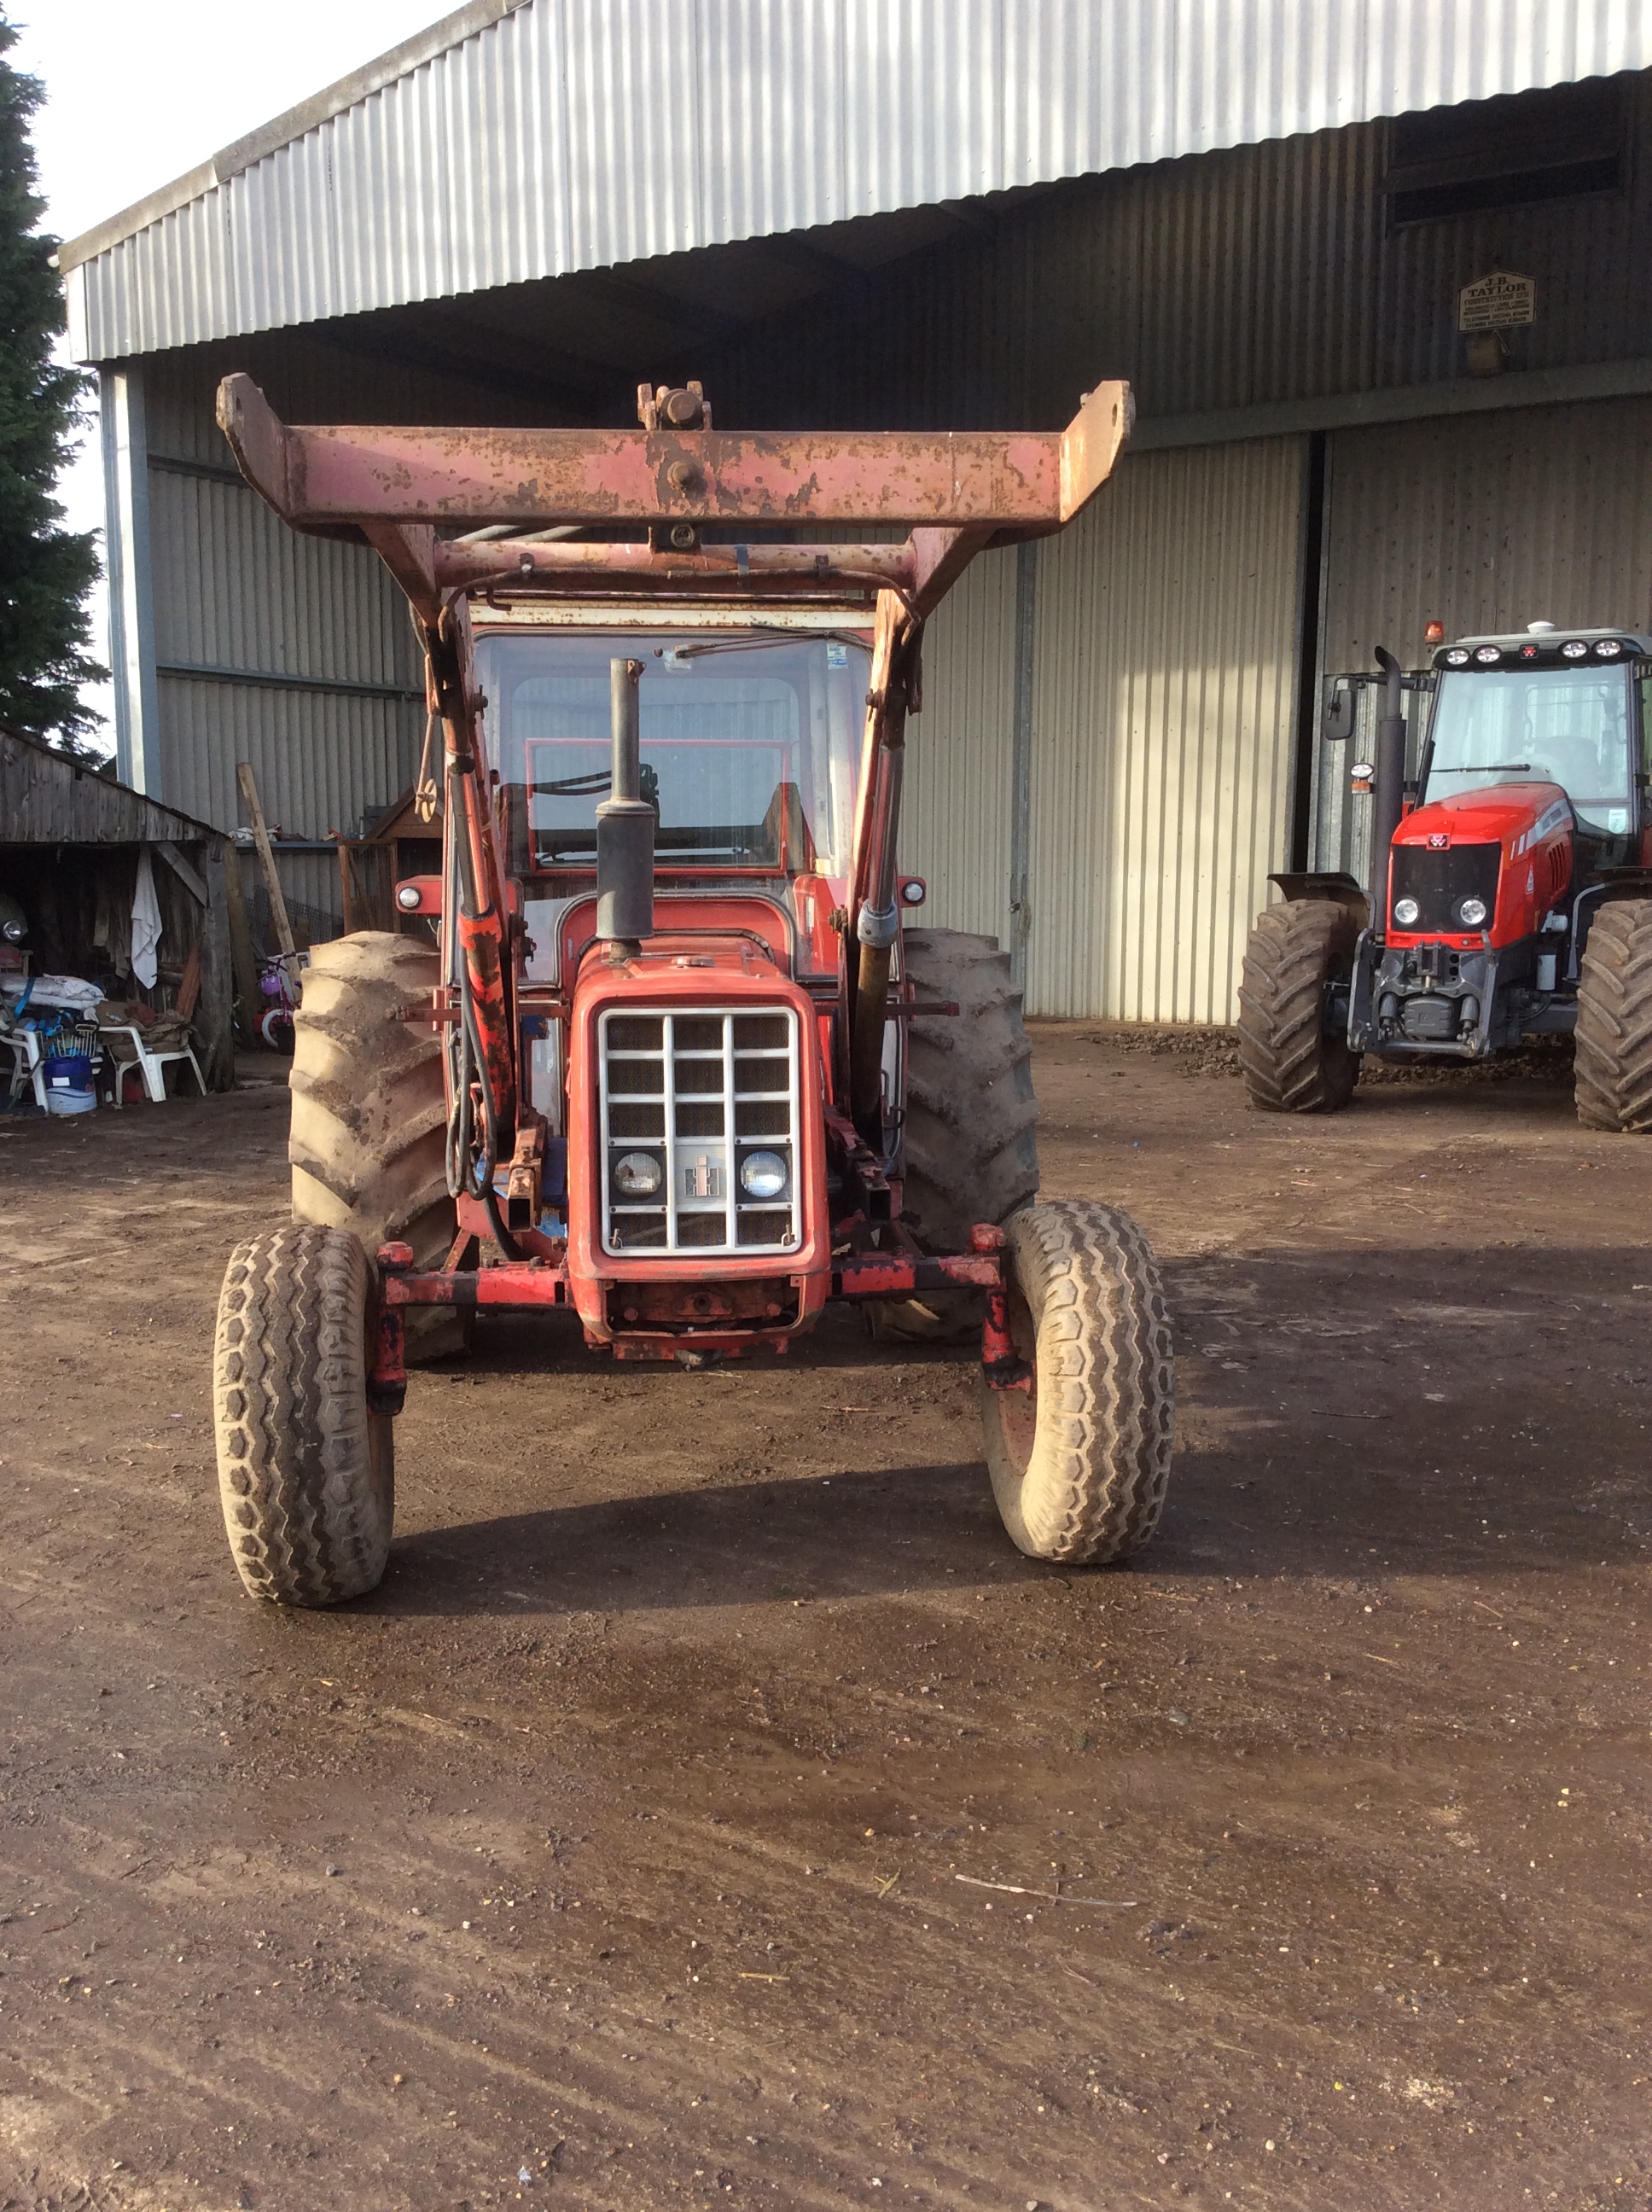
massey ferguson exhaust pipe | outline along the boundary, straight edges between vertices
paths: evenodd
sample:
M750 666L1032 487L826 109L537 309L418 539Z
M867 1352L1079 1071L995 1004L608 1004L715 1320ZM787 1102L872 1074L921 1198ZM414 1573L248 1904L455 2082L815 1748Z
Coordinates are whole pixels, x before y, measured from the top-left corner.
M1377 647L1375 657L1386 678L1384 709L1377 726L1371 829L1371 927L1378 933L1385 933L1388 925L1389 866L1393 842L1402 819L1406 745L1402 674L1400 661L1384 647Z
M610 660L612 759L610 796L597 806L597 932L610 960L616 963L639 953L641 940L653 933L655 808L641 797L640 732L640 680L644 668L641 660L616 658Z

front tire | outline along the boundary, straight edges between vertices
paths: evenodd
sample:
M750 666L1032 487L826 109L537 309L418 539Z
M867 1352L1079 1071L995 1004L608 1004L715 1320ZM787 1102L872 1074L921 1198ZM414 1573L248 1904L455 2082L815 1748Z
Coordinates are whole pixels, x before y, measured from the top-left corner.
M231 1552L248 1592L278 1604L312 1607L334 1605L375 1588L385 1571L395 1509L392 1419L368 1409L367 1391L377 1304L375 1278L358 1241L344 1231L295 1224L250 1240L232 1252L221 1291L215 1344L214 1404L221 1498Z
M1620 1133L1652 1133L1652 901L1621 900L1604 904L1591 925L1580 969L1575 1037L1575 1097L1578 1119L1584 1126Z
M1174 1442L1175 1378L1170 1327L1157 1269L1146 1240L1127 1214L1103 1205L1077 1200L1036 1206L1015 1216L1006 1230L1011 1328L1017 1354L1031 1371L1029 1389L995 1389L982 1378L981 1407L988 1467L1004 1526L1020 1551L1036 1559L1096 1565L1127 1558L1147 1544L1163 1510Z
M1259 916L1248 942L1239 994L1238 1048L1250 1103L1264 1111L1301 1113L1338 1111L1348 1106L1359 1073L1359 1057L1325 1020L1329 987L1351 977L1359 930L1354 915L1339 902L1316 900L1289 902L1268 908Z

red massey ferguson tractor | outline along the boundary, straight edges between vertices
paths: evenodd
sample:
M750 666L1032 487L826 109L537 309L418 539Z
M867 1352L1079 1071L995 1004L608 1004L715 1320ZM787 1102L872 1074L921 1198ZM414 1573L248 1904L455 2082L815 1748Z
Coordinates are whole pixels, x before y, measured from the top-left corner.
M1171 1454L1174 1392L1169 1324L1151 1252L1126 1214L1088 1200L1039 1205L1029 1048L1005 957L990 939L908 926L925 887L896 866L905 722L918 708L923 622L978 550L1060 528L1106 479L1128 426L1127 388L1102 385L1063 434L773 435L718 434L699 388L642 390L635 431L286 428L239 375L222 386L218 416L247 481L295 529L367 540L410 599L425 649L431 734L441 738L443 872L396 886L416 934L359 933L315 948L296 1022L290 1138L294 1220L235 1249L221 1291L213 1380L221 1492L232 1553L247 1589L279 1603L326 1606L374 1588L385 1571L393 1513L393 1429L411 1358L459 1349L478 1310L573 1310L588 1344L622 1359L684 1363L788 1349L835 1299L862 1303L915 1335L980 1308L985 1454L1005 1528L1030 1556L1081 1563L1117 1560L1146 1542L1161 1513ZM796 543L811 526L908 524L905 544Z
M1347 679L1333 692L1327 735L1351 733L1352 684L1379 684L1387 694L1373 763L1353 768L1354 787L1372 790L1373 876L1382 886L1376 914L1356 879L1345 874L1276 874L1285 900L1260 915L1248 941L1240 994L1241 1060L1252 1103L1269 1111L1334 1111L1349 1104L1364 1054L1482 1060L1538 1033L1575 1033L1576 1112L1588 1126L1618 1131L1652 1132L1652 640L1625 629L1562 631L1540 622L1521 634L1467 638L1438 649L1430 672L1408 678L1385 651L1378 677ZM1432 692L1415 788L1406 789L1403 687Z

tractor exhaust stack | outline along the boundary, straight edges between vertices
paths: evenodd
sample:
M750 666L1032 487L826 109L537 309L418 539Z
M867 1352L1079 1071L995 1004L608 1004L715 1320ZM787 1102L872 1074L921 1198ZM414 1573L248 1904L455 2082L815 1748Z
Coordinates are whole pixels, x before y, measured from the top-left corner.
M610 796L597 806L597 929L611 961L633 957L653 928L653 882L656 809L641 797L640 752L640 683L643 663L617 657L610 661L612 762Z
M1378 647L1375 657L1386 678L1384 708L1377 728L1372 811L1370 908L1372 928L1380 932L1387 927L1390 853L1403 816L1406 740L1402 672L1399 660L1386 648Z

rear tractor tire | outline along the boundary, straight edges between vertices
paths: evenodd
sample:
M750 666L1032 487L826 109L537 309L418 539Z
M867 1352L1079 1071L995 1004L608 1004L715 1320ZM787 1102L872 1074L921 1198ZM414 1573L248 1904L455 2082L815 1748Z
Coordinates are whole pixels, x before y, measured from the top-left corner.
M1039 1184L1036 1139L1037 1108L1020 994L1011 981L1009 957L991 937L926 928L902 932L902 967L920 1002L957 1003L958 1015L920 1017L908 1024L905 1139L905 1206L929 1250L967 1251L970 1229L977 1223L1003 1224L1035 1198ZM980 1296L962 1291L876 1305L870 1315L874 1338L951 1342L979 1332Z
M214 1409L221 1498L232 1555L247 1591L277 1604L312 1607L334 1605L375 1588L385 1571L394 1516L392 1421L368 1409L367 1387L377 1316L375 1273L355 1237L340 1230L295 1224L254 1238L233 1250L221 1291L214 1356Z
M295 1220L350 1231L371 1255L389 1240L410 1244L416 1268L439 1267L455 1237L457 1215L445 1176L446 1114L441 1042L434 1026L404 1018L428 1000L439 977L439 958L433 945L387 933L360 933L314 947L295 1018L289 1143ZM405 1333L409 1362L426 1362L468 1350L473 1315L448 1309L410 1310Z
M988 1467L1001 1518L1017 1547L1033 1558L1084 1565L1122 1560L1145 1545L1157 1524L1164 1502L1174 1442L1175 1382L1171 1331L1157 1269L1146 1240L1127 1214L1098 1203L1072 1200L1033 1206L1013 1218L1007 1230L1010 1323L1016 1352L1029 1370L1029 1387L995 1389L982 1377L981 1408Z
M1652 1133L1652 901L1625 899L1605 903L1592 922L1580 967L1575 1040L1575 1097L1579 1121L1587 1127L1621 1133Z
M1239 1049L1245 1085L1251 1103L1264 1111L1301 1113L1339 1111L1349 1104L1359 1073L1359 1057L1326 1019L1330 986L1350 979L1359 930L1352 913L1337 902L1317 900L1289 902L1267 908L1258 918L1248 942L1239 994Z

